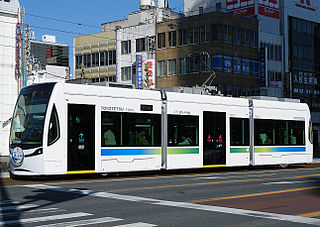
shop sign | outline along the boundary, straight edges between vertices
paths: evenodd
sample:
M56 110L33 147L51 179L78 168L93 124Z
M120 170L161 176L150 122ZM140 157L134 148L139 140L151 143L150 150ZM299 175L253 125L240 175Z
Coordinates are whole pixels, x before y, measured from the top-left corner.
M259 5L258 7L259 15L261 15L277 19L281 18L280 17L279 4L279 0L259 0Z
M312 11L316 11L315 8L314 9L311 5L311 0L300 0L294 5L297 7Z
M250 16L255 15L255 0L227 0L226 5L227 9L227 13L235 15L245 16Z

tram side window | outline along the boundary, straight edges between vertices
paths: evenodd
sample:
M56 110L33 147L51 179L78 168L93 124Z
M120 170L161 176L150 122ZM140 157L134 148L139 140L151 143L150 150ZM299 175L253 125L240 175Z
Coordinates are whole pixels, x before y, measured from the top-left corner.
M48 140L48 146L49 146L55 143L60 137L60 130L58 116L56 109L56 108L54 105L50 119L49 127Z
M199 118L198 116L194 116L172 115L168 115L168 146L198 146L199 144Z
M111 146L161 146L161 116L154 114L123 113L102 112L101 140L102 140L101 144L106 147Z
M305 145L305 122L301 121L297 121L275 120L267 120L257 119L254 121L255 133L255 145L295 145Z
M233 146L249 146L249 119L231 118L230 119L230 145Z
M120 135L122 134L121 121L121 113L106 112L102 112L101 127L101 145L104 146L113 146L120 145Z

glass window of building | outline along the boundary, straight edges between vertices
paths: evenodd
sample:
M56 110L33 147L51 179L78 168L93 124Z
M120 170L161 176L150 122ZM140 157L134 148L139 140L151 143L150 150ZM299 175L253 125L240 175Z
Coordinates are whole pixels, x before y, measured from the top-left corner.
M131 40L126 40L128 41L122 41L121 44L121 53L123 54L127 54L131 53Z
M168 47L175 47L176 45L177 40L176 33L177 35L176 31L171 31L169 32L168 33Z
M159 33L158 36L158 47L159 49L167 47L166 46L165 33Z
M170 59L172 60L168 60L168 76L172 76L176 75L176 59Z
M228 43L232 43L232 27L227 25L224 25L224 42Z
M162 77L166 76L166 61L162 60L164 61L158 61L157 66L157 77Z
M209 55L201 55L200 58L200 72L209 72L209 68L211 68L211 64L210 57Z
M146 51L146 39L144 38L139 38L141 39L136 39L136 52L141 52Z
M200 26L200 43L205 43L209 42L210 38L210 33L209 26L207 25L203 25L205 26Z
M178 67L179 73L180 75L187 74L187 62L186 58L180 58L178 61Z
M212 41L222 41L222 25L220 24L213 24L212 27Z
M121 70L121 80L123 81L127 81L132 79L132 75L131 73L132 69L131 71L131 66L127 66L129 67L122 67Z
M181 29L183 30L179 30L178 33L178 45L181 46L187 45L187 30L185 29Z

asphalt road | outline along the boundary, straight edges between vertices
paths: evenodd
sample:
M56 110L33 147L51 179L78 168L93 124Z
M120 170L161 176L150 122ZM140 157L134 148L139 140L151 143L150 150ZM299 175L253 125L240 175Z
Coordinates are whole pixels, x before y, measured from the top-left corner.
M0 203L0 226L14 225L19 226L118 226L134 227L165 226L299 226L320 225L320 168L315 165L310 166L298 166L285 169L270 168L248 169L217 169L205 171L187 171L166 173L140 174L133 176L111 176L105 177L73 179L58 179L47 181L39 179L35 181L18 181L4 178L0 179L0 188L1 192Z

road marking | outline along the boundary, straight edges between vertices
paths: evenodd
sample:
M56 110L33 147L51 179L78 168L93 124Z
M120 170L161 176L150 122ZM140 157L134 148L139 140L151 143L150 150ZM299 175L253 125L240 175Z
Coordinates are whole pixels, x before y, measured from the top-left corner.
M4 211L17 210L17 211L20 210L33 208L38 207L38 205L28 204L27 205L23 205L9 206L0 207L0 210Z
M285 193L302 191L306 190L310 190L320 188L320 186L314 186L312 187L298 188L285 190L275 191L266 192L249 194L239 195L235 196L223 197L210 198L206 199L198 200L189 201L192 203L198 203L214 201L223 200L234 199L245 198L261 196L277 194Z
M5 201L0 201L0 205L5 205L10 204L8 205L18 204L18 202L10 200L3 200Z
M59 215L48 216L32 218L30 218L22 219L18 220L0 221L0 226L4 225L23 224L35 223L39 222L50 221L58 220L71 218L82 217L91 215L93 214L78 212L80 213L74 213Z
M261 183L264 185L281 185L301 183L308 183L318 181L316 180L307 180L303 181L283 181L275 182Z
M158 225L155 225L146 223L138 222L140 223L135 223L123 225L112 226L115 227L153 227Z
M36 214L51 213L64 211L66 211L58 208L46 208L44 209L35 209L26 211L22 211L12 212L8 213L0 214L0 218L1 217L5 216L6 217L18 215L23 214L25 214L38 213Z
M69 222L59 223L47 225L42 225L37 227L72 227L81 226L90 225L106 223L120 221L124 220L122 219L110 217L104 217L102 218L91 219L75 221Z
M213 206L199 204L195 204L186 202L178 202L162 200L142 197L137 196L123 195L111 193L101 192L97 192L89 190L84 190L65 188L54 186L38 184L39 185L26 185L22 187L34 188L46 190L50 190L77 194L97 197L102 198L114 199L119 200L126 201L139 202L147 204L163 206L185 208L213 212L225 213L237 215L247 216L261 218L299 223L316 225L320 225L320 219L305 217L288 215L278 214L256 211L232 208Z
M298 215L298 216L305 217L315 217L320 216L320 211L316 212L315 212L303 214Z

